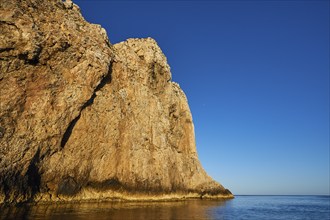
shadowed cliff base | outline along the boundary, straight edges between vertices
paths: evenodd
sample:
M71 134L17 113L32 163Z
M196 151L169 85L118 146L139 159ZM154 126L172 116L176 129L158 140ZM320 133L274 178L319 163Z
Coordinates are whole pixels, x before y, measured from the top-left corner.
M213 188L207 189L201 187L189 190L183 188L171 189L158 188L150 187L146 187L143 183L131 185L131 186L120 183L117 179L112 179L99 182L89 182L82 186L72 178L66 178L59 186L56 194L56 198L53 198L52 201L107 201L167 201L175 200L196 199L225 199L234 198L228 189ZM35 201L42 202L48 202L48 198L49 194L39 194Z
M164 55L154 39L131 39L114 45L110 44L104 29L97 25L87 23L80 14L79 7L70 1L50 0L39 0L19 1L4 1L0 6L0 13L4 15L0 24L4 34L1 40L0 60L1 64L0 81L1 94L0 119L0 203L45 202L95 200L163 200L197 198L233 198L232 193L207 175L199 162L196 150L193 121L186 97L178 84L171 81L170 68Z

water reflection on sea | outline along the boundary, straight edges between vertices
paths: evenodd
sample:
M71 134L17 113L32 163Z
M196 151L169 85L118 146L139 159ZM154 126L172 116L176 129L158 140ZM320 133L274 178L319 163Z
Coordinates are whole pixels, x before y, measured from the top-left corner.
M197 200L170 202L144 202L138 203L116 202L103 202L77 203L38 205L27 205L19 207L4 208L0 209L0 219L61 219L59 220L73 219L86 220L84 219L100 220L104 219L133 220L171 220L177 219L210 220L214 219L219 220L262 220L266 219L279 220L330 220L330 196L236 196L236 199L219 201L209 200Z
M81 220L88 219L99 219L97 220L105 219L132 220L161 219L167 220L168 219L214 219L211 215L210 210L215 207L223 206L226 202L225 200L221 201L201 200L191 200L189 201L159 202L140 203L120 202L77 203L57 204L28 205L15 208L6 208L1 211L1 219L59 219L63 220L70 219L77 219Z

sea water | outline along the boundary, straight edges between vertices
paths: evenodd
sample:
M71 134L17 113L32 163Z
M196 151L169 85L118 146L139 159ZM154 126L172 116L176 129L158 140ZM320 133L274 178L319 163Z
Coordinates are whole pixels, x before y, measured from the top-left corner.
M25 205L18 207L4 208L0 209L0 219L58 219L62 220L71 219L79 219L83 220L88 219L96 220L103 219L133 220L155 220L162 219L166 220L179 219L204 219L249 220L308 220L330 220L330 196L236 196L235 199L222 201L202 200L181 201L173 202L145 202L141 203L121 202L100 202L56 204L46 205Z

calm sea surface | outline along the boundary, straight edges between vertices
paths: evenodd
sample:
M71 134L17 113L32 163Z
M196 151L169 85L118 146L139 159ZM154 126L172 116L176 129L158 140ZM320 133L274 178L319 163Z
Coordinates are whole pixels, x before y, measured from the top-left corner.
M312 219L319 220L330 220L330 196L236 196L235 199L224 201L217 201L197 200L181 202L128 203L118 202L87 203L25 206L14 208L4 208L0 210L1 219L77 219L81 220L88 219L94 220L105 219L133 220L145 220L150 219L154 220L163 219L220 219L269 220L275 219L280 220Z

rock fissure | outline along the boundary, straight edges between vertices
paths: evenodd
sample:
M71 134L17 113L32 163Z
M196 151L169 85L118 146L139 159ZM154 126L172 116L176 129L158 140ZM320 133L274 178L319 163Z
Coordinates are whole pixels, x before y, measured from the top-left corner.
M105 75L97 86L92 95L90 99L83 104L77 117L72 120L64 133L61 142L61 148L62 150L65 146L70 137L75 126L79 119L80 119L82 111L87 107L92 105L96 96L96 92L103 88L105 85L111 82L111 72L112 64L110 64L108 73Z
M80 119L81 113L80 111L79 115L70 122L69 125L63 135L61 142L61 148L62 150L65 146L70 137L75 126L77 122Z

